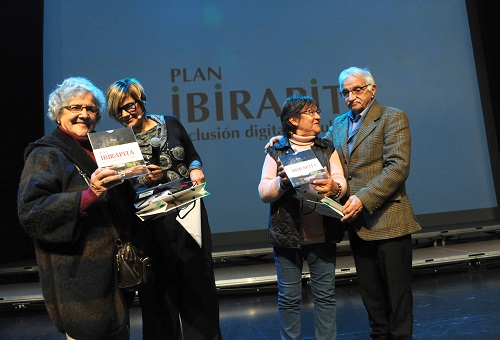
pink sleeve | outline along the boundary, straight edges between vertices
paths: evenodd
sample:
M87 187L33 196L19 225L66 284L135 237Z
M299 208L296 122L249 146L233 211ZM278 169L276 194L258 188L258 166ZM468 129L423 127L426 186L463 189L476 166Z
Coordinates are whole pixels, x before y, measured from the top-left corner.
M264 203L271 203L275 201L281 197L286 191L286 189L281 189L280 184L280 179L277 175L277 163L271 156L267 155L266 156L262 169L261 179L258 188L259 195L261 199Z
M80 206L80 210L81 214L84 214L87 209L92 205L99 200L97 196L95 194L90 187L89 188L82 192Z

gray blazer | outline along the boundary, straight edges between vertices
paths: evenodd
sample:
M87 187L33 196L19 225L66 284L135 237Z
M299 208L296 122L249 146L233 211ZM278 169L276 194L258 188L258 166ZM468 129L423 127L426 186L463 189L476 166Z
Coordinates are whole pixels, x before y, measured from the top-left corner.
M379 240L402 236L422 229L415 216L405 189L405 182L410 172L411 138L408 118L405 112L395 108L382 106L375 100L365 117L355 139L350 156L347 143L349 117L347 113L341 115L336 118L324 138L332 142L339 155L348 184L347 197L355 195L360 199L364 207L362 213L350 225L363 240Z

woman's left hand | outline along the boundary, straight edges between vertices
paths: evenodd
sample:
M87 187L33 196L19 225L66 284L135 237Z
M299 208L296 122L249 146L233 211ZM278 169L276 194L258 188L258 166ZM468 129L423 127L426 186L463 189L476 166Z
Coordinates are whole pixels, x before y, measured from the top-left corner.
M194 169L190 171L190 178L193 183L193 185L196 185L201 184L205 182L205 178L204 173L201 169Z
M326 173L328 177L324 179L316 179L311 183L317 186L314 189L324 196L326 197L333 196L337 193L339 189L338 185L332 178L327 168L328 167L324 167Z
M160 166L154 164L150 164L146 166L148 167L149 173L145 175L145 177L146 181L150 182L154 182L162 179L163 177L163 173L160 167Z

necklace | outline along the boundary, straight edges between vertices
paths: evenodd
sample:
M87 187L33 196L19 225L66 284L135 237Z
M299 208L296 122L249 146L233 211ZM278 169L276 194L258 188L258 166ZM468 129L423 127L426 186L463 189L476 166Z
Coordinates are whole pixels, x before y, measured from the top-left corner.
M145 117L143 123L141 127L140 133L143 133L158 125L156 121L152 120L147 117Z

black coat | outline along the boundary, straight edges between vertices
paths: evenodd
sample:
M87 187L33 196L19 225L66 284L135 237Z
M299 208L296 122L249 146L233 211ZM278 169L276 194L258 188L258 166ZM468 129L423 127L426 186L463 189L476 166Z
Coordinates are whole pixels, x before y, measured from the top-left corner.
M57 328L77 339L103 339L123 328L128 321L128 312L118 287L115 266L115 242L105 219L96 205L81 214L80 210L81 194L88 186L73 164L77 164L89 178L97 166L77 141L56 128L52 133L29 145L25 152L25 163L21 177L18 194L18 217L23 228L34 240L42 291L48 313ZM128 227L138 219L133 213L132 204L129 200L129 188L125 183L108 190L104 201L99 201L110 213L116 227Z

